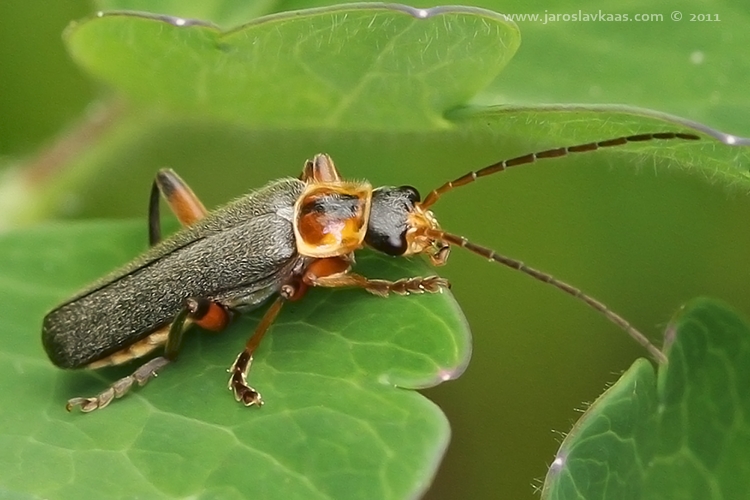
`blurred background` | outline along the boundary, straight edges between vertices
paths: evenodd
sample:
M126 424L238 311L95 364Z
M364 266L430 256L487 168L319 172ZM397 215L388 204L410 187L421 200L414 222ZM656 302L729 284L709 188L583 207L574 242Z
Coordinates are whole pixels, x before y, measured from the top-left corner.
M657 341L670 318L687 300L700 295L718 297L750 316L747 216L750 212L750 197L746 191L714 182L710 175L692 175L613 151L523 168L486 180L446 198L436 210L444 227L557 276L599 298ZM447 413L454 432L450 448L427 498L533 498L560 441L584 408L644 351L605 319L557 290L457 250L441 273L449 278L474 332L474 357L462 378L423 392ZM487 1L465 2L509 14L598 12L617 14L663 14L662 22L518 22L523 42L515 58L479 99L483 103L616 103L651 108L695 120L728 133L750 137L748 99L750 6L737 2L621 2L556 2ZM334 136L309 132L243 130L216 123L195 122L169 125L120 142L97 161L97 169L60 177L68 194L41 212L44 217L143 217L154 170L167 165L178 170L209 208L281 175L296 175L305 159L322 150L330 153L346 176L369 179L375 184L411 184L425 191L489 161L477 155L475 145L486 137L454 137L443 134L415 134L411 137L351 133ZM94 102L107 92L80 72L66 54L60 34L70 21L89 15L97 8L85 0L69 0L42 5L13 0L0 3L0 173L5 184L0 197L0 207L24 193L11 190L13 177L24 168L44 169L45 151L85 117L101 111ZM505 140L497 158L566 144L540 134L528 135L523 127ZM274 9L283 10L333 2L276 2ZM709 14L712 21L691 21L691 14ZM682 13L680 22L670 19L674 10Z

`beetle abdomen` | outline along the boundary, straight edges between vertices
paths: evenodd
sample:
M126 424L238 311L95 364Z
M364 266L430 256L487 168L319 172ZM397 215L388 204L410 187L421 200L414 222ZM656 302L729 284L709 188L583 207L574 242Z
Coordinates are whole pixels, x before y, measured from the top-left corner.
M248 308L255 307L279 289L278 275L297 256L290 221L275 214L266 214L255 217L231 229L206 236L73 300L55 309L45 317L42 336L44 348L54 364L63 368L78 368L88 364L139 340L170 321L179 311L187 297L217 298L230 306L234 296L246 297L252 295L255 304L243 304Z

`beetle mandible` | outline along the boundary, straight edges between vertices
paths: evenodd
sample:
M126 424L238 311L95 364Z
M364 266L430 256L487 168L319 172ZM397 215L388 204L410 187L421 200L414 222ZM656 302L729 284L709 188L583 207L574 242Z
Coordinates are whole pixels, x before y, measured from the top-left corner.
M429 192L423 201L417 190L409 186L372 188L369 183L343 180L330 157L322 153L307 161L299 178L279 179L210 213L173 170L159 170L151 190L148 221L150 249L130 263L99 280L47 314L43 321L42 342L49 357L56 366L67 369L94 368L121 364L147 355L160 347L165 351L94 397L74 397L67 402L68 411L77 406L84 412L106 407L113 399L123 396L136 384L141 386L177 356L185 329L193 324L215 332L224 329L235 314L254 309L276 296L230 369L229 387L236 400L247 406L264 404L259 393L246 382L255 349L286 301L300 300L310 287L358 287L374 295L434 293L450 285L438 276L404 278L394 281L367 278L351 271L355 252L365 246L392 256L427 255L434 266L445 264L453 244L527 274L581 300L627 332L661 363L667 359L645 336L607 306L561 280L441 229L430 208L445 193L485 176L543 159L651 140L698 140L695 134L658 131L542 151L502 161L468 173ZM161 194L184 228L163 241L161 237L159 203Z

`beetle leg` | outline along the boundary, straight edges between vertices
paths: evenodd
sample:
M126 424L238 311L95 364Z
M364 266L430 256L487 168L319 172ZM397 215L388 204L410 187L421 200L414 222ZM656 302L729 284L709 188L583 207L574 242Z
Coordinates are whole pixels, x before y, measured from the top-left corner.
M131 375L121 378L95 397L78 397L69 399L66 405L67 411L71 411L75 406L80 406L82 412L86 413L103 408L110 404L113 399L122 397L131 389L134 383L143 386L152 378L156 376L158 371L171 362L166 357L160 356L149 361L141 366Z
M165 348L165 356L170 359L175 359L179 351L184 331L189 324L196 324L205 329L213 331L221 331L227 326L231 318L231 312L223 306L206 298L198 297L190 297L185 300L185 305L172 322L169 332Z
M262 318L254 333L248 340L244 349L238 356L229 370L230 376L228 384L228 388L233 391L236 401L241 402L246 406L250 406L255 405L262 406L263 402L259 393L247 384L247 374L253 359L252 356L266 332L277 316L285 300L285 295L278 297L266 312Z
M443 288L450 288L450 283L445 279L438 276L418 277L403 278L395 281L376 279L371 279L355 273L344 273L346 274L318 277L305 282L311 286L330 287L334 288L343 287L355 287L362 288L371 294L383 297L387 297L391 292L400 295L431 293L438 293Z
M161 230L159 200L160 192L179 221L184 226L189 226L206 216L207 211L203 205L187 184L171 169L162 169L157 173L152 186L149 207L149 242L151 247L161 241Z
M404 278L396 281L391 281L376 279L371 279L349 271L351 265L349 261L341 257L318 259L308 266L302 279L303 283L310 286L330 287L334 288L341 287L356 287L365 289L369 293L384 297L388 296L391 292L401 295L429 293L437 293L443 288L449 288L451 284L445 279L437 276Z
M89 412L106 407L113 400L121 397L131 390L135 382L139 386L145 385L151 378L155 377L158 371L175 359L178 353L184 331L189 324L193 323L210 330L217 331L224 329L231 318L231 313L221 305L204 298L191 298L186 299L184 308L176 315L170 326L165 348L165 355L152 359L141 366L131 375L121 378L95 397L78 397L70 399L65 407L70 412L74 406L80 406L82 412Z

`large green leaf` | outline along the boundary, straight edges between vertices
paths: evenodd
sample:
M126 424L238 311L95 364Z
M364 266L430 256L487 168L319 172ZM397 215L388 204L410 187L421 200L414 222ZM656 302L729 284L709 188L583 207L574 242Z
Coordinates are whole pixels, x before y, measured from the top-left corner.
M703 299L694 301L681 311L668 329L666 350L670 364L661 368L657 379L650 364L644 360L637 361L620 380L591 406L564 441L547 476L543 498L562 499L728 499L746 498L750 488L750 336L750 327L729 308L717 302Z
M249 315L220 335L192 332L177 363L164 369L158 379L104 409L87 415L63 410L68 397L92 395L134 368L130 366L94 372L64 372L50 365L40 345L40 326L43 313L90 280L120 264L144 246L145 226L140 223L92 223L45 227L9 234L0 238L0 296L5 304L1 370L5 388L0 397L0 493L14 496L22 493L59 498L147 496L156 497L244 498L247 494L267 498L400 498L418 495L428 486L446 446L450 429L440 410L422 396L402 388L423 388L460 375L469 358L470 342L466 324L450 293L383 300L355 291L312 290L302 302L288 305L259 349L249 377L267 401L261 409L244 407L235 402L226 387L226 370L254 328L259 314ZM427 272L425 264L385 258L363 258L362 270L372 276L393 277Z
M493 80L513 55L520 41L516 25L501 15L475 8L439 8L424 10L385 4L353 4L344 6L272 15L227 32L205 22L171 17L132 13L107 13L76 24L67 31L66 40L73 58L94 76L124 92L135 101L180 112L216 116L257 127L292 128L353 128L369 130L414 130L448 127L443 112L464 103Z
M199 19L212 22L225 29L244 24L261 15L268 14L278 9L281 0L210 0L196 1L174 0L95 0L96 7L102 11L124 10L146 12L184 18Z

